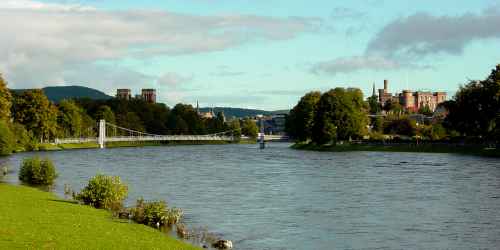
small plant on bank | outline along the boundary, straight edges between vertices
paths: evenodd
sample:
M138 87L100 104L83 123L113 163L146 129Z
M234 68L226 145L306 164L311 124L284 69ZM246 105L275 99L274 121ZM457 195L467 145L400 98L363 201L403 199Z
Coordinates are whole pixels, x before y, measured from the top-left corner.
M168 226L173 225L179 222L182 217L183 213L181 209L173 208L168 208L166 201L154 201L148 202L141 198L142 199L137 200L136 206L130 209L130 213L134 221L138 223L147 225L152 226Z
M41 159L38 157L31 158L27 158L23 160L19 174L19 180L25 183L36 185L52 185L57 177L56 169L52 161L49 158Z
M120 177L114 176L97 175L89 180L88 185L79 193L75 197L75 199L82 202L87 205L90 205L96 208L102 209L106 209L116 211L122 208L123 202L127 196L128 192L128 186L122 183Z

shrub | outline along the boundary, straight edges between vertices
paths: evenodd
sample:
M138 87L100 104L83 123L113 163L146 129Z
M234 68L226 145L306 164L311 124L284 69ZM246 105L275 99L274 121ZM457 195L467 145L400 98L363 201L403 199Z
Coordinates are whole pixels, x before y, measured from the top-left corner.
M27 158L23 160L19 174L19 180L29 184L40 185L52 185L57 176L56 170L54 164L49 158L41 159L38 157L34 157L32 158Z
M80 201L87 205L90 205L96 208L100 208L112 210L117 210L122 207L124 199L126 198L128 193L128 186L122 183L120 177L116 176L107 176L98 174L94 178L90 179L88 184L80 193L75 196L75 199Z
M141 198L142 199L137 200L136 206L130 209L130 212L134 221L138 223L147 225L152 226L159 225L163 226L166 225L168 226L173 225L180 221L183 214L182 210L174 208L169 209L165 201L154 201L148 202Z

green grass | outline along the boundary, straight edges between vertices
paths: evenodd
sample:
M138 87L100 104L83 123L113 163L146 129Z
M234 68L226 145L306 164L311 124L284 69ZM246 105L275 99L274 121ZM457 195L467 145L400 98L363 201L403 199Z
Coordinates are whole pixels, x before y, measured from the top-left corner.
M5 249L140 249L200 249L167 236L156 229L122 220L113 219L110 212L76 204L59 199L52 193L44 192L34 188L23 186L16 186L0 183L0 248Z
M500 149L488 149L472 146L458 146L442 144L419 144L409 143L381 145L369 144L350 144L348 143L340 145L324 145L320 146L312 144L301 143L297 143L292 146L292 148L300 150L325 151L332 152L368 151L369 152L405 152L428 153L448 153L463 154L493 157L500 157Z

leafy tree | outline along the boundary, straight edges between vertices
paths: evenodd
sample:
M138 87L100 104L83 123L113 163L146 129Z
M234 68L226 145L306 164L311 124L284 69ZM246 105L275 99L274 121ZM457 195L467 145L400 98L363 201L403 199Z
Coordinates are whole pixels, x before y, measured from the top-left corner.
M293 137L299 141L306 141L312 137L313 123L314 125L314 118L318 103L321 97L321 92L311 92L303 96L296 106L290 111L290 114L287 118L285 126L288 134Z
M403 108L400 103L392 100L388 100L384 105L383 109L387 112L395 113L399 113L403 112Z
M382 110L382 108L378 100L377 96L372 96L368 98L367 103L368 101L369 110L370 114L377 114L381 112Z
M9 155L13 152L15 143L15 137L10 128L8 122L4 120L0 120L0 156Z
M232 130L232 134L238 141L241 137L241 133L242 134L241 130L240 121L237 119L233 119L229 124L229 129Z
M10 117L10 112L12 104L12 97L10 92L7 88L7 84L6 82L3 78L1 74L0 75L0 119L8 120Z
M489 138L499 140L498 133L500 125L500 66L499 64L485 81L471 81L466 85L461 87L452 100L445 103L444 106L448 109L449 113L445 120L445 126L451 130L455 130L465 136L475 136L483 138Z
M416 135L417 129L416 131L416 126L415 121L408 119L410 118L404 117L399 117L395 118L390 118L385 122L384 127L384 133L389 134L401 135L412 136Z
M335 88L323 94L320 99L318 105L314 120L312 139L314 143L321 144L328 143L327 139L333 139L344 140L360 138L366 131L367 118L363 103L363 96L361 90L352 88L347 89L341 88ZM334 130L337 136L333 136L327 133L333 133Z
M258 134L258 128L255 121L252 120L247 118L243 120L241 127L242 134L243 134L251 138L257 138Z
M57 131L57 117L58 111L56 106L52 104L44 94L42 90L39 89L27 91L15 97L13 110L14 116L14 121L24 125L27 130L33 132L35 138L37 138L41 141L56 137Z
M117 117L117 121L119 125L128 129L136 131L145 132L144 126L139 116L134 112L127 112L124 114L118 114Z
M106 105L103 105L98 108L95 118L97 122L98 121L104 119L107 123L116 124L116 120L114 112L112 111L110 107Z
M59 104L59 113L58 122L61 128L64 137L78 137L82 136L83 121L82 114L84 112L74 101L70 100L62 100Z
M372 128L374 132L382 132L383 130L383 118L379 116L378 116L371 119L371 123L373 128Z
M10 124L10 128L12 132L15 136L16 144L15 142L16 147L21 149L24 150L30 151L34 149L36 145L36 143L33 139L33 134L27 131L22 124L16 123Z

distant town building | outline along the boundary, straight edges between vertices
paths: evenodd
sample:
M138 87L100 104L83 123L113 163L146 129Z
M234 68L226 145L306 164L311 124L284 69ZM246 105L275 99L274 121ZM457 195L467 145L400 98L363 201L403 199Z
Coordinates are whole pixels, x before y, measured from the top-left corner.
M285 133L285 126L287 114L278 114L274 115L257 117L263 120L264 132L265 134L270 135L284 135Z
M131 98L131 90L129 89L117 89L117 91L116 98L126 100L130 100Z
M154 89L142 89L141 94L141 98L145 101L151 103L156 103L156 90Z
M441 92L419 91L414 92L410 90L404 90L400 93L396 95L392 95L388 90L388 80L384 80L384 88L379 90L379 94L378 99L380 104L384 105L390 100L394 102L398 102L404 109L413 111L417 111L422 108L427 107L433 112L435 111L438 105L446 101L447 97L447 92Z
M211 109L207 112L201 112L199 108L199 104L197 100L197 103L196 110L200 118L207 119L211 119L215 117L215 112L214 114L213 109Z

